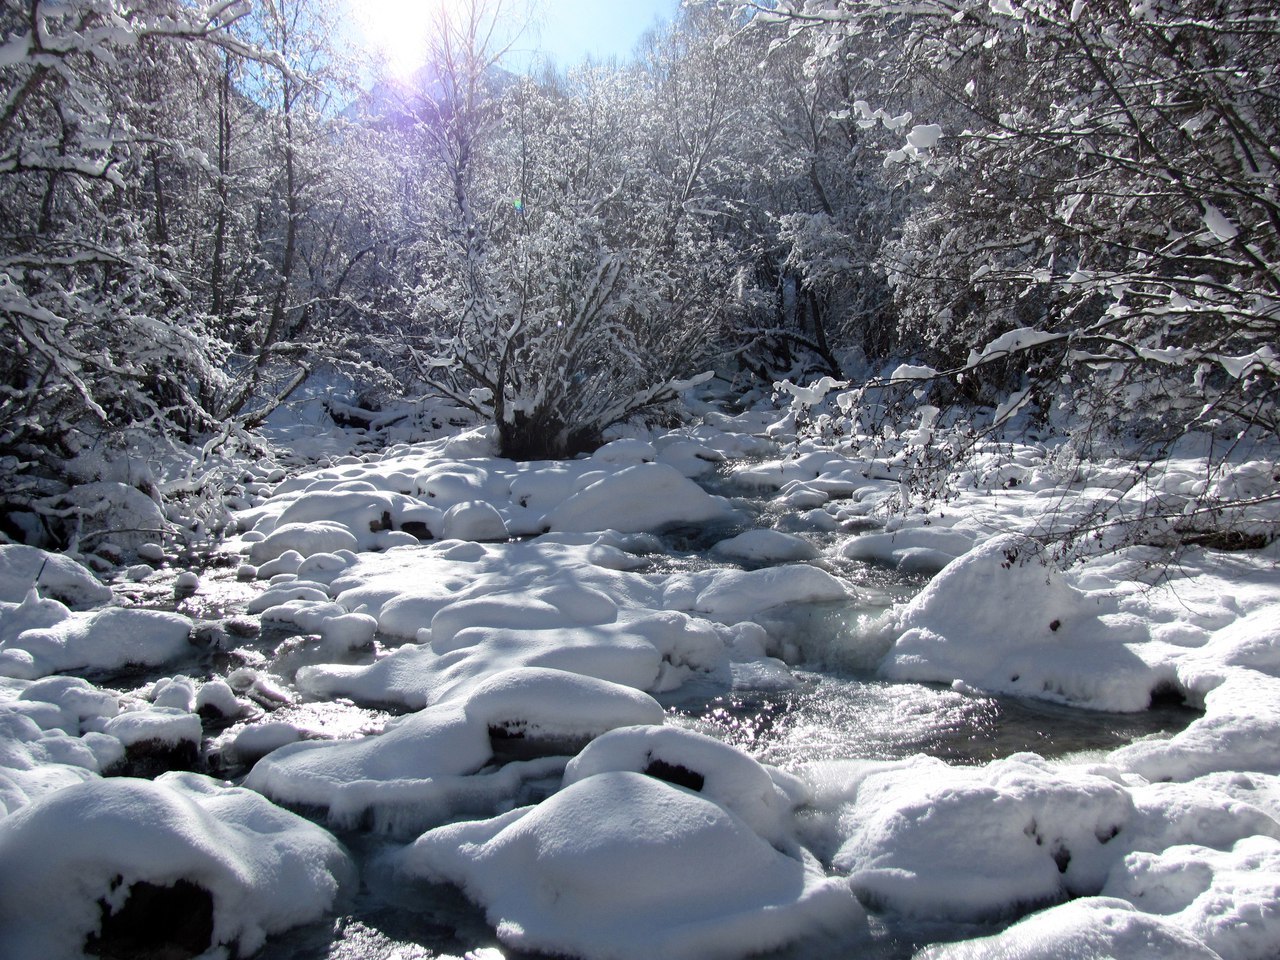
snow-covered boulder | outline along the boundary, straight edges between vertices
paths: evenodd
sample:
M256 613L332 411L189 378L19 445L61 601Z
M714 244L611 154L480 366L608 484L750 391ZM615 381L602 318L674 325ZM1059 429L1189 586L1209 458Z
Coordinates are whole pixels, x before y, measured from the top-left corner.
M609 472L572 495L547 513L543 521L544 528L554 532L586 532L612 529L623 533L648 531L679 524L692 524L729 519L733 510L724 499L709 494L674 468L661 463L642 463L614 472Z
M0 821L0 954L10 960L42 960L84 957L88 943L117 950L133 936L132 948L192 956L224 944L245 957L260 948L268 935L321 918L354 878L354 867L332 835L250 792L192 774L166 774L154 782L124 778L87 781L49 794Z
M1174 846L1160 853L1133 853L1114 871L1101 893L1131 902L1136 908L1158 915L1199 939L1224 960L1264 960L1280 955L1280 840L1258 836L1240 840L1228 850L1216 850L1198 845Z
M1116 842L1134 815L1131 794L1113 779L1067 767L1054 767L1034 755L1022 754L979 768L949 767L940 761L924 759L869 770L856 785L853 802L842 810L838 828L841 842L832 863L849 874L852 887L864 901L880 908L922 917L973 920L995 917L1075 896L1098 893L1112 865L1123 855L1123 840Z
M68 557L25 545L3 544L0 548L0 602L21 603L34 585L42 596L61 601L73 609L86 609L109 601L113 597L110 588L103 584L86 568Z
M900 636L881 665L881 674L892 679L951 683L958 680L973 687L1118 712L1146 710L1153 692L1167 679L1125 644L1149 638L1140 624L1103 616L1107 609L1038 559L1038 544L1017 535L999 535L950 563L922 592L895 616Z
M152 610L114 607L70 615L49 626L29 629L0 643L0 676L14 676L32 679L70 670L112 670L131 665L154 666L171 661L190 651L189 638L193 622L180 614Z
M441 535L443 539L450 539L487 542L498 542L506 540L508 536L506 525L501 515L493 505L483 500L458 502L446 510L440 523Z
M917 954L915 960L1063 960L1068 957L1128 960L1223 960L1220 955L1194 936L1166 918L1136 909L1132 904L1113 898L1090 896L1035 913L997 935L930 947Z
M246 785L282 802L326 809L332 822L351 827L370 814L376 828L397 833L422 829L462 813L489 813L527 781L560 774L568 755L595 736L619 726L663 723L663 709L650 697L625 687L555 670L525 669L492 675L451 699L391 723L383 733L350 741L309 741L285 745L258 762L245 780ZM489 768L497 752L513 748L531 757Z
M771 563L813 560L819 555L817 548L803 538L772 529L756 529L747 531L732 538L718 542L711 550L714 555L734 560L756 563Z
M404 873L457 884L485 910L501 941L517 949L611 960L685 960L736 957L777 947L822 929L865 924L865 916L843 882L827 878L812 858L794 858L779 852L735 814L702 795L640 773L615 770L577 780L537 806L520 808L487 821L456 823L427 832L396 858Z
M619 728L595 739L569 763L564 776L565 787L600 773L626 771L645 774L692 790L736 815L750 828L779 849L794 849L794 809L809 796L803 781L776 768L764 766L740 750L704 734L670 725Z

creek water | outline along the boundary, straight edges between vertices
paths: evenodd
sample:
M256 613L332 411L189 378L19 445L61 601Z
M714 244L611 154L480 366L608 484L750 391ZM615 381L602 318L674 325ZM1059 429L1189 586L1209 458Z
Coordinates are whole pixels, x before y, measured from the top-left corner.
M975 764L1025 751L1056 757L1106 750L1141 737L1182 729L1195 714L1173 705L1138 714L1105 714L927 684L878 680L873 669L890 641L880 626L884 611L918 591L926 580L869 564L834 561L824 564L853 587L855 598L848 603L799 605L771 612L763 625L779 643L795 676L794 685L764 690L733 690L691 683L663 699L670 721L719 737L765 762L791 769L819 760L892 760L923 753L954 763ZM262 960L411 960L439 956L474 956L482 960L524 956L499 945L483 914L454 889L404 881L382 866L383 854L405 842L351 831L340 835L361 867L361 889L331 918L271 938L258 955ZM998 929L955 924L931 925L873 918L871 935L821 933L771 957L790 960L853 954L887 960L909 957L922 943L966 938ZM334 659L304 638L268 630L228 650L215 648L195 655L190 664L168 665L165 676L183 670L196 677L224 676L237 666L250 665L289 680L303 664ZM651 559L653 573L725 567L708 550L718 540L767 518L761 504L739 494L735 499L746 519L733 527L668 533ZM329 736L342 737L378 732L391 714L346 703L298 702L273 708L263 719L288 719ZM209 620L238 614L263 585L237 581L225 558L221 567L206 569L200 592L175 604L184 613ZM122 589L132 603L173 607L172 579L160 576ZM207 772L236 781L245 771L218 762L213 728L205 758ZM114 677L111 685L134 690L151 678L135 675ZM820 543L839 534L799 530ZM370 658L369 653L354 653L348 662Z

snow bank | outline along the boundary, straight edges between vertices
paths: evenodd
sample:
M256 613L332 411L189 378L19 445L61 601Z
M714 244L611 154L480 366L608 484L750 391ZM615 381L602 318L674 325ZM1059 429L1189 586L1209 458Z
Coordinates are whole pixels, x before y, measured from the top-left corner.
M733 813L700 794L637 772L604 772L576 781L535 807L520 808L488 821L453 824L425 833L397 859L404 873L457 884L485 909L501 940L514 948L612 960L735 957L777 947L823 928L865 923L862 912L843 883L826 878L813 859L797 859L778 852Z
M1258 836L1242 839L1228 850L1215 850L1198 845L1174 846L1160 853L1133 853L1111 877L1102 894L1126 900L1143 910L1161 916L1192 934L1224 960L1263 960L1280 954L1280 839Z
M247 791L192 774L166 774L154 782L122 778L88 781L49 794L0 821L0 953L11 960L83 957L87 938L107 933L99 903L106 903L119 923L130 922L146 946L163 949L165 942L147 943L170 925L167 914L180 909L196 932L190 953L226 944L246 956L259 948L267 935L320 918L355 877L346 853L328 833ZM161 889L151 908L131 908L131 894L147 886Z

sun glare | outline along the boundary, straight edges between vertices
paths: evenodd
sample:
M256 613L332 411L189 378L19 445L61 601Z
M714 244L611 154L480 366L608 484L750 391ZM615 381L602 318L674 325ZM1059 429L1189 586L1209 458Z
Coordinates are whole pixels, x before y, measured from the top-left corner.
M429 24L439 5L450 0L348 0L367 49L397 76L409 76L424 63Z

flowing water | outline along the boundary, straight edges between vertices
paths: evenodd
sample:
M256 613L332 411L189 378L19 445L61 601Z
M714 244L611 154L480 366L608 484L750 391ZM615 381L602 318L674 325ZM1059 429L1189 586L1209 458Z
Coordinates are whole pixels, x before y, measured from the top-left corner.
M734 690L690 684L663 700L671 721L719 737L765 762L791 769L819 760L893 760L922 753L960 764L975 764L1025 751L1055 757L1106 750L1144 736L1159 735L1184 727L1195 714L1172 705L1135 715L1103 714L1008 697L957 691L941 685L889 682L876 678L873 668L890 643L880 623L886 609L917 592L926 580L867 564L827 559L823 565L854 587L855 599L849 603L805 605L772 612L764 626L785 651L795 676L794 686L770 690ZM381 865L381 855L400 844L361 832L340 836L361 864L362 888L336 917L271 938L258 956L265 960L410 960L435 956L473 954L482 960L522 956L502 947L479 911L453 889L400 881ZM910 956L920 944L988 933L991 929L951 924L894 926L873 918L873 938L853 940L822 934L771 956L793 960L841 954L891 959ZM333 660L317 644L276 631L247 640L229 652L212 647L187 664L167 667L167 676L185 668L191 675L224 675L237 666L254 666L288 679L305 663ZM769 519L761 504L740 495L735 499L746 519L731 527L670 532L662 538L664 550L651 557L654 573L725 567L708 553L715 541ZM391 715L341 702L280 705L267 719L289 719L334 737L378 732ZM200 592L175 604L182 611L202 619L233 616L263 587L238 581L227 565L206 571ZM173 607L172 581L162 577L126 588L134 603ZM234 779L245 771L218 762L215 751L207 752L208 772ZM115 687L137 688L149 677L112 677ZM806 534L821 545L835 536L814 530ZM371 656L356 653L350 663Z

